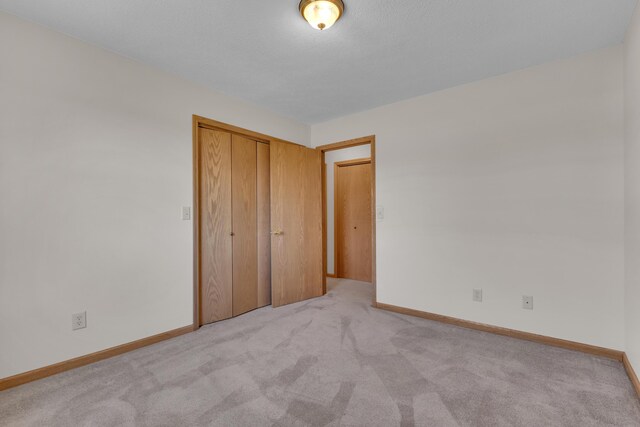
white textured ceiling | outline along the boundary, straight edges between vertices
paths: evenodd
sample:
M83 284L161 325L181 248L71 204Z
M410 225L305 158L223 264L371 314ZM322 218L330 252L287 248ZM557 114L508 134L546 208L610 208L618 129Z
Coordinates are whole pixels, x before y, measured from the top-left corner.
M345 0L345 15L335 26L324 32L313 30L298 14L298 0L0 0L0 9L201 83L226 94L238 97L307 123L314 123L427 93L622 42L637 0Z

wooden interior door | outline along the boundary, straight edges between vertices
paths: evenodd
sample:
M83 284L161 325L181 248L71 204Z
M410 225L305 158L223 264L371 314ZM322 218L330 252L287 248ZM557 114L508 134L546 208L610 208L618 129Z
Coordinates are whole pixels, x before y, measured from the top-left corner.
M233 265L233 317L242 314L258 307L258 268L257 239L257 142L235 134L232 137L232 203Z
M199 185L199 219L200 223L199 240L200 316L201 325L232 317L233 313L232 298L233 293L232 258L232 172L231 168L232 162L231 133L199 128L200 146L198 175Z
M275 307L300 301L322 295L323 268L322 241L322 206L321 151L282 142L272 141L270 148L271 184L271 219L272 231L271 246L272 268L272 305Z
M264 143L257 143L257 234L258 256L258 284L257 293L258 307L263 307L271 304L271 237L270 232L271 228L270 219L270 148L268 144Z
M370 159L336 163L334 169L335 191L335 239L336 273L338 278L346 278L360 281L371 282L372 278L372 247L371 166Z

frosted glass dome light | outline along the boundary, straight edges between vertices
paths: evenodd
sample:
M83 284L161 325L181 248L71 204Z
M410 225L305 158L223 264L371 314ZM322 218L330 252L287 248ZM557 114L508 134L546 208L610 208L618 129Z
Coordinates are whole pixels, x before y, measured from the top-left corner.
M342 0L301 0L299 7L300 11L305 20L314 28L320 30L324 30L330 28L342 15L344 11L344 5Z

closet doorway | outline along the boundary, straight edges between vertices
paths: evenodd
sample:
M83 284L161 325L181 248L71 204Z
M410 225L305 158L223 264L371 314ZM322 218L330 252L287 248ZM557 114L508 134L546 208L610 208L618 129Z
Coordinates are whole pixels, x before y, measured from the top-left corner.
M209 323L230 318L270 304L275 307L323 295L322 184L321 151L198 116L193 116L194 188L194 329Z

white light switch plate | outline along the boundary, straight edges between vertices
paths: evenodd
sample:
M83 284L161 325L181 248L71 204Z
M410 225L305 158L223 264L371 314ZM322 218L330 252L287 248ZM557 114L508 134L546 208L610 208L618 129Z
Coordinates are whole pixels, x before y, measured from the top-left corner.
M473 301L478 302L482 302L483 297L483 293L482 289L473 289Z
M376 209L376 219L379 220L383 220L384 218L384 207L382 206L377 206Z
M191 220L191 207L187 206L183 207L182 208L182 220L188 221L186 220Z

